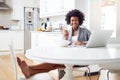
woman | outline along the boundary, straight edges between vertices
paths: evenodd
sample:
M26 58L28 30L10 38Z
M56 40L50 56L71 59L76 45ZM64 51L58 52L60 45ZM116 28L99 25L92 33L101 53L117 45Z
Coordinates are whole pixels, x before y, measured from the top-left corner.
M85 28L81 28L82 23L83 25L84 18L84 14L78 10L76 9L69 11L66 16L66 19L65 19L67 23L67 24L71 26L71 29L67 30L63 30L64 36L64 37L66 40L70 40L71 42L71 44L76 45L85 45L89 38L90 34L91 34L89 30ZM58 69L56 68L61 68L66 67L62 64L58 64L44 63L36 65L30 66L27 65L25 61L23 61L18 57L17 56L17 61L22 71L26 78L28 78L35 74L39 73L48 72L51 70Z
M67 24L71 26L71 29L69 30L63 30L64 36L66 40L70 40L72 44L77 45L82 45L86 44L86 43L88 40L91 33L88 29L84 28L81 27L82 23L83 25L84 18L84 14L78 10L74 9L76 10L69 11L66 16L66 19L65 19L67 23Z

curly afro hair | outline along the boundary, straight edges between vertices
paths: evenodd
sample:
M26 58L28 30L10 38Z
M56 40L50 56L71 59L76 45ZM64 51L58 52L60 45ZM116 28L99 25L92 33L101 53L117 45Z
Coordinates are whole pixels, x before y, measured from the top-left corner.
M83 25L82 24L85 19L84 18L84 14L80 11L76 9L70 11L66 14L66 18L65 19L68 25L70 24L70 18L74 16L77 17L78 17L79 21L79 25Z

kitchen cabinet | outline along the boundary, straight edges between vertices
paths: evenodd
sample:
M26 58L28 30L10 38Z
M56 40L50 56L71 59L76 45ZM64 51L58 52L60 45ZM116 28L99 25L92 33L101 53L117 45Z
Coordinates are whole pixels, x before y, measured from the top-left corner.
M24 7L32 7L39 8L39 1L41 0L24 0L23 3Z
M33 48L41 46L54 46L55 45L54 40L57 39L62 39L62 33L60 32L43 32L31 31L31 48Z
M10 42L12 42L15 50L23 50L24 48L24 41L23 43L24 39L23 31L8 31L2 30L4 31L0 31L0 52L3 51L8 51L9 49L8 44L9 46Z
M8 32L6 31L0 31L0 51L3 50L8 50L8 48L9 50L8 45L11 40L10 33L8 30Z
M74 4L74 0L40 0L40 17L47 17L51 16L62 15L66 13L66 12L72 8L73 8Z
M23 11L23 0L12 0L12 10L11 19L14 20L21 20L21 18Z
M22 31L12 31L10 32L12 41L14 46L14 49L19 50L23 50L24 48L24 32Z
M88 2L90 1L86 0L40 0L40 17L47 17L59 15L64 15L70 10L74 9L78 9L86 13L86 12L88 9L87 10L88 6Z

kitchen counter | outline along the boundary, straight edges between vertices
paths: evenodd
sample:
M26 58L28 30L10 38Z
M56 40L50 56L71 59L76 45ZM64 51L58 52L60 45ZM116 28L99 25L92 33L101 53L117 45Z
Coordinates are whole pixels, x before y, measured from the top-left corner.
M54 39L62 39L62 32L43 32L35 31L31 31L31 48L42 46L46 46L53 45L54 41Z
M9 49L8 45L12 40L14 47L14 49L17 50L23 50L24 41L23 43L24 39L24 35L23 31L18 31L4 30L0 30L0 52L4 51L8 51Z

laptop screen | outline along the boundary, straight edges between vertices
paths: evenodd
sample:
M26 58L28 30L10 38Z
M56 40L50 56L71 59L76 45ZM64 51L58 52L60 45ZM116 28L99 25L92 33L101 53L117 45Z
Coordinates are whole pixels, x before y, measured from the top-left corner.
M109 38L110 38L113 32L113 30L94 30L96 31L92 31L92 33L89 39L89 40L86 45L87 48L102 47L106 46L107 43Z

